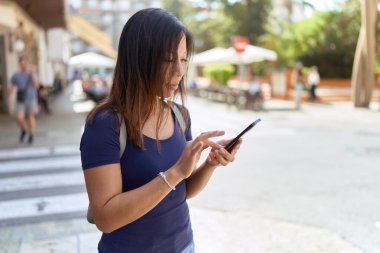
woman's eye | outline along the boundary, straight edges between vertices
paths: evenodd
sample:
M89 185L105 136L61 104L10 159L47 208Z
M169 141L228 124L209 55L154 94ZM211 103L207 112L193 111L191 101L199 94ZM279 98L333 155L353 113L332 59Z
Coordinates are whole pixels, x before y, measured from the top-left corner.
M168 63L169 63L173 64L177 62L177 60L171 59L166 59L168 60L164 60ZM188 61L188 59L184 58L185 59L181 59L180 62L184 64L186 64Z

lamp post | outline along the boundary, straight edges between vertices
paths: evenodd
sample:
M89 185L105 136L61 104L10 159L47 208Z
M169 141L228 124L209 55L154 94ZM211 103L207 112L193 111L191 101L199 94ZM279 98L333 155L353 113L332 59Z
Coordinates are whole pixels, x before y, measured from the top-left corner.
M242 86L244 72L243 69L242 55L244 52L246 47L249 43L249 39L243 36L235 36L233 39L232 45L235 50L238 54L239 58L238 71L239 80L240 84L240 89Z

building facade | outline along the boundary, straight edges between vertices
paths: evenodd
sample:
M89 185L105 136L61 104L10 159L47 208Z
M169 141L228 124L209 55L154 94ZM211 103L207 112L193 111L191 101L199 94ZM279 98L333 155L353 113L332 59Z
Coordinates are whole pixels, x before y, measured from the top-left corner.
M0 0L0 112L8 112L8 108L7 99L11 75L18 70L18 58L22 55L26 55L31 63L36 66L40 82L46 85L51 85L53 81L54 71L54 64L63 63L68 58L67 51L64 47L68 47L48 42L48 34L55 29L62 29L60 36L65 36L66 18L66 12L67 6L65 0L51 0L47 1L41 0ZM60 52L60 56L53 58L49 56L49 52Z
M69 4L71 13L80 17L92 24L107 35L112 41L112 48L117 49L120 36L123 28L128 19L136 12L141 9L151 7L161 7L161 0L70 0ZM73 54L82 53L88 51L97 51L97 49L87 43L84 43L80 38L76 39L74 35L72 42L72 50Z

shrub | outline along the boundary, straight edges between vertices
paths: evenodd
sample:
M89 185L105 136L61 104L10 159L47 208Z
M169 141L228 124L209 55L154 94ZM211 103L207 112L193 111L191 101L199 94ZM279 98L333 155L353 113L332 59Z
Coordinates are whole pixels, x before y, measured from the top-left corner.
M228 80L229 80L234 73L234 69L233 65L229 64L214 64L204 67L203 72L205 76L217 82L218 84L223 85L227 85Z

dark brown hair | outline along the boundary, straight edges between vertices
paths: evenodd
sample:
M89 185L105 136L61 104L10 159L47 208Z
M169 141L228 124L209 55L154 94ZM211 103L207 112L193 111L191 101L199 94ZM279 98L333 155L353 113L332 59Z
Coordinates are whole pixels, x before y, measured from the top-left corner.
M124 27L120 37L117 60L113 78L113 84L108 97L90 112L88 119L91 122L97 112L104 108L111 108L116 112L121 114L126 122L127 130L128 140L142 148L144 148L142 129L153 110L157 109L161 112L156 127L156 138L158 141L158 129L163 119L164 103L157 103L157 97L163 98L169 84L167 78L174 71L174 67L168 67L167 61L170 56L177 57L177 52L180 41L184 35L186 40L187 58L189 58L193 51L193 41L191 35L184 25L172 14L162 9L156 8L149 8L138 11L130 18ZM183 105L185 98L185 82L183 77L174 97L180 96ZM184 118L187 119L186 111L182 108ZM158 105L159 108L154 108Z

